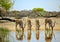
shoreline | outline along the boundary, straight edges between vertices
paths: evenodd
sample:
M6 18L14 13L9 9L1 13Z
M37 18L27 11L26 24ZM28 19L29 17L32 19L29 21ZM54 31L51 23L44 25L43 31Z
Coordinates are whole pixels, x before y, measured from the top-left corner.
M7 28L8 30L12 31L16 31L15 27L14 29L8 28ZM60 31L60 29L54 28L54 31ZM40 28L42 29L39 28L40 31L45 31L45 27L44 29ZM30 30L35 31L37 30L33 28ZM29 30L25 28L24 31L28 31ZM1 27L0 26L0 28L1 28ZM3 26L3 28L4 28L4 27Z

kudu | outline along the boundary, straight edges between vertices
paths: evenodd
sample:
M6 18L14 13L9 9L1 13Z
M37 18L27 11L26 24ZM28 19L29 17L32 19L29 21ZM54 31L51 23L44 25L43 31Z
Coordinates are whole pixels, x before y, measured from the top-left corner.
M23 23L23 20L22 19L18 19L14 22L16 22L16 31L17 29L18 24L20 27L21 29L22 27L22 31L24 31L24 27L25 27Z
M39 30L40 24L39 23L39 19L36 19L36 30Z
M28 26L28 30L31 30L32 24L31 25L31 20L29 19L27 20Z
M51 27L52 32L54 27L56 22L54 20L54 24L52 20L53 19L50 19L46 18L45 21L45 29L48 27L46 27L48 23L49 27L49 30Z

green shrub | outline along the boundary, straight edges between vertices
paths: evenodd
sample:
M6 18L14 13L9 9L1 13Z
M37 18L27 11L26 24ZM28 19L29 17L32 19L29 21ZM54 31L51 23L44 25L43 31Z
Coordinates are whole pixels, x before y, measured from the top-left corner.
M9 41L7 39L7 37L10 31L8 29L4 28L0 28L0 36L1 40L0 41L5 42ZM6 39L6 40L5 41L5 39Z

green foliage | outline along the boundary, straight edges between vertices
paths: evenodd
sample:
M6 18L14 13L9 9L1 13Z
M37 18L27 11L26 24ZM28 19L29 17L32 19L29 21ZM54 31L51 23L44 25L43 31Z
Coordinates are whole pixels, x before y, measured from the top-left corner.
M1 36L5 37L9 32L9 30L5 28L0 28L0 36Z
M14 2L12 1L14 0L0 0L0 13L2 14L0 14L3 19L4 15L5 17L8 10L9 11L11 7L12 7Z
M42 8L33 8L32 11L44 11L44 9Z
M46 30L47 32L52 31L50 29L46 28Z
M43 8L33 8L32 11L36 13L39 12L40 15L43 15L45 11Z
M0 28L0 31L7 32L9 32L9 30L5 28Z
M8 42L7 35L8 37L9 31L9 30L5 28L0 28L0 41L3 42Z
M45 31L46 35L50 35L52 32L52 30L48 28L46 28Z
M12 13L17 14L21 13L20 12L16 10L13 10Z
M13 3L12 0L0 0L0 7L2 7L6 9L7 10L8 10L12 7Z
M22 31L17 29L16 31L19 33Z

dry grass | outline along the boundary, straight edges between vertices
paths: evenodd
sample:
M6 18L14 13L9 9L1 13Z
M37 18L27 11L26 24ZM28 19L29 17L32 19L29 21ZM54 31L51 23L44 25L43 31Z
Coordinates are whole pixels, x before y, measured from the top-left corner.
M15 22L3 22L5 23L0 23L0 27L6 28L10 30L15 31ZM56 27L55 25L54 30L60 30L60 18L50 18L55 21L56 21ZM46 18L40 18L40 24L42 24L40 28L40 30L44 30L45 29L44 20ZM32 24L33 22L32 26L33 24L32 29L33 30L35 30L35 24L32 19ZM26 25L25 29L26 31L28 27ZM18 28L19 28L19 27L18 26Z

